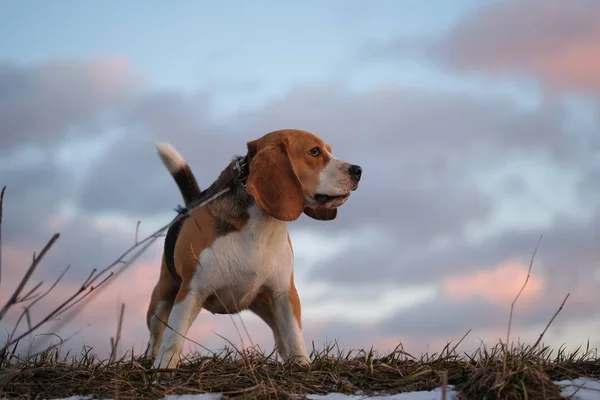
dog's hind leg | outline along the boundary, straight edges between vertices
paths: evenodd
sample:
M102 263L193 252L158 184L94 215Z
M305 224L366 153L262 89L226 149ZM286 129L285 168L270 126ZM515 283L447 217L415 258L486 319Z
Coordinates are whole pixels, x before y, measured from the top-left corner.
M164 368L169 369L176 368L185 342L187 333L192 324L201 310L204 302L210 293L206 290L200 291L196 288L190 288L190 282L184 280L175 298L169 317L167 330L164 331L157 355L154 361L153 368L158 369Z
M153 290L147 313L147 324L150 335L148 346L146 350L146 357L155 357L158 351L164 331L176 297L180 286L174 281L167 269L163 257L159 279Z

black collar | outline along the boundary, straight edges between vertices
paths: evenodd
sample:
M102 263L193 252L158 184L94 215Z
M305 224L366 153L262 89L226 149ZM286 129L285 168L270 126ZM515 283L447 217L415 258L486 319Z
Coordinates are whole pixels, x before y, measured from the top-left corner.
M249 176L249 167L251 156L252 155L248 154L243 157L238 159L235 163L233 169L237 173L237 177L240 182L245 189L247 180Z
M254 154L250 153L245 156L237 159L234 164L233 169L236 174L236 178L239 180L242 187L246 187L247 180L249 176L249 169L250 161ZM200 198L192 202L188 205L184 207L179 205L174 209L178 214L182 214L186 213L193 208L204 201L210 196L215 194L215 191L218 191L217 182L214 182L210 187L205 190L201 192Z

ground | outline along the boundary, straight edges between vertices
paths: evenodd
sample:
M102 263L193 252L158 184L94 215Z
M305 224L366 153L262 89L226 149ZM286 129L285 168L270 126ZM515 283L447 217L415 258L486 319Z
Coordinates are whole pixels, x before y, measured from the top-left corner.
M600 362L595 351L579 352L568 354L543 347L515 346L508 348L500 343L489 349L482 348L470 356L460 356L450 346L441 354L425 355L416 359L399 348L389 354L382 355L367 351L340 352L331 347L319 352L313 351L313 362L309 368L278 362L272 354L265 354L251 349L243 352L228 347L217 354L188 356L176 370L160 371L160 377L151 368L151 360L127 355L119 360L111 361L98 359L90 348L85 348L81 355L58 358L57 352L46 352L20 361L7 353L3 355L0 377L0 396L11 398L42 398L55 399L76 396L90 396L94 398L165 398L165 396L211 394L211 396L199 396L197 400L221 397L252 399L269 398L320 398L324 395L334 396L351 395L363 397L405 394L394 398L410 400L443 398L444 391L447 399L519 399L526 398L557 399L571 393L585 381L574 381L570 388L563 388L575 379L583 377L600 379ZM591 391L600 397L600 393L591 389L586 391L579 390L578 397ZM598 384L596 390L600 390L600 382L587 382L588 386Z

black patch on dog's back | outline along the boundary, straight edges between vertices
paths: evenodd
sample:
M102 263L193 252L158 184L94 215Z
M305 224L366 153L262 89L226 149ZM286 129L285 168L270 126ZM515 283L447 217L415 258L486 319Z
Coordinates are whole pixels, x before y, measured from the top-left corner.
M179 285L181 285L182 281L175 268L174 258L175 246L184 221L187 218L180 218L171 225L167 231L164 243L164 255L166 267L171 276L175 282Z
M250 205L254 203L253 199L246 191L239 174L234 168L237 162L242 160L246 169L243 173L243 182L247 177L247 168L252 155L244 157L235 156L228 166L212 184L197 197L195 193L198 184L188 179L192 172L183 171L180 176L180 180L175 179L186 199L186 206L175 208L180 217L183 213L187 215L172 223L166 234L164 245L164 255L166 267L172 277L177 284L181 286L182 280L175 268L174 257L175 248L183 223L191 211L222 190L229 189L229 191L214 199L206 205L215 219L213 227L217 236L222 236L238 230L232 221L238 221L243 222L249 218L247 210ZM190 198L198 197L192 201L187 202L186 193L191 193Z
M237 231L236 227L234 225L227 221L221 219L217 219L215 222L215 231L218 237L219 236L223 236L231 232Z

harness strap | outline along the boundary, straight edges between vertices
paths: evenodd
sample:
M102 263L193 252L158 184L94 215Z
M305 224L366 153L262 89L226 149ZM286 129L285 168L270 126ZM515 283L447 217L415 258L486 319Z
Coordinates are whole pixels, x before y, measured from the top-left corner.
M184 217L176 221L171 225L167 231L164 243L164 255L166 267L171 276L175 282L181 286L182 280L175 268L174 256L175 246L178 237L181 230L182 225L186 217Z
M253 154L247 154L245 157L238 159L234 165L234 169L238 176L240 182L245 189L247 181L249 175L249 169L250 159Z
M167 231L164 243L164 255L166 267L173 280L179 285L183 282L176 270L174 259L175 246L183 224L190 210L203 203L207 202L206 197L215 190L215 183L208 189L201 193L200 198L185 207L179 205L175 210L179 216L184 215L184 217L180 218L171 224ZM233 168L237 174L237 178L244 188L246 184L249 174L249 161L253 154L249 154L237 160Z

